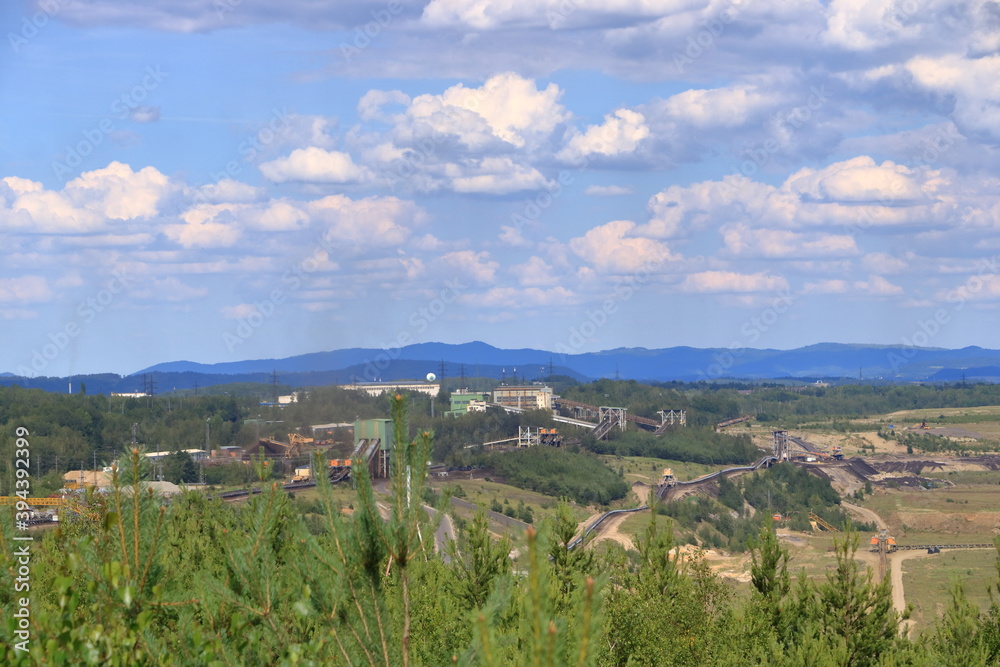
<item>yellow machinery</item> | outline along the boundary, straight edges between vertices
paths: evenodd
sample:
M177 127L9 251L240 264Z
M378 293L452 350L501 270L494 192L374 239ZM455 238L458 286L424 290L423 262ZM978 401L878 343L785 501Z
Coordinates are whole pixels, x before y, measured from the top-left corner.
M17 496L0 496L0 506L16 504L19 501L23 500L29 505L33 507L60 507L67 503L64 498L34 497L21 498Z
M825 530L831 532L839 532L838 529L833 526L823 519L817 515L813 513L809 513L809 518L813 521L819 526Z
M664 486L671 487L676 485L676 478L675 478L671 468L664 468L661 482Z
M33 508L50 507L58 508L63 507L70 511L95 521L101 519L101 514L100 509L81 503L78 499L58 497L28 497L23 499L17 496L0 496L0 506L9 505L13 505L22 500Z
M303 436L297 433L289 433L288 437L290 445L294 447L296 446L301 447L301 446L313 444L314 440L313 438Z

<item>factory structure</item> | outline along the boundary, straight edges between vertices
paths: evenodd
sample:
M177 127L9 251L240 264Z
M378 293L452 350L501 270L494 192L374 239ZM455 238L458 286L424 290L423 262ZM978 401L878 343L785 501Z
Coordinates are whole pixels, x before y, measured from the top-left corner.
M521 386L513 386L501 385L494 389L492 395L494 403L500 406L528 410L536 410L540 409L551 410L553 406L553 391L551 387L541 385Z
M426 381L401 381L399 382L358 382L350 384L339 385L339 389L362 391L373 397L379 396L388 392L399 392L404 391L422 393L435 398L440 392L440 384Z

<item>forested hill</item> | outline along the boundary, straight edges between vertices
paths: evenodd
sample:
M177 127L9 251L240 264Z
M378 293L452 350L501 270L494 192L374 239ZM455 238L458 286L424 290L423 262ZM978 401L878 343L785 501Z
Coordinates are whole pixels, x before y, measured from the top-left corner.
M101 374L66 377L28 377L9 373L0 375L0 385L41 388L50 391L67 391L70 384L86 383L90 393L141 391L151 379L160 392L240 382L270 382L276 372L284 385L297 386L424 378L430 371L443 378L488 378L518 382L562 374L581 382L606 376L652 382L673 381L720 381L728 378L762 380L784 378L806 380L829 379L839 382L887 383L916 381L937 382L1000 382L1000 351L969 346L958 350L874 345L820 344L789 350L673 347L660 349L625 348L589 353L573 353L569 350L501 349L479 342L460 344L426 343L388 349L354 348L306 354L283 358L205 364L185 361L163 362L129 375Z

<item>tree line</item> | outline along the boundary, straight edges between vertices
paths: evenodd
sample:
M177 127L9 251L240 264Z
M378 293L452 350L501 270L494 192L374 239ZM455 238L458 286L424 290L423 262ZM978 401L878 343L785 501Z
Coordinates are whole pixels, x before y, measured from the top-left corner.
M788 554L767 524L752 541L750 595L737 595L697 556L683 559L673 544L671 522L653 512L633 551L568 549L577 527L565 505L555 518L527 531L527 545L515 570L507 539L493 540L483 512L478 513L443 554L434 553L432 522L421 503L432 442L428 431L409 438L403 401L394 404L393 475L382 517L371 481L359 470L353 514L341 513L326 482L320 484L318 520L309 527L288 495L269 481L268 462L258 459L254 470L267 489L243 506L229 506L189 492L168 505L142 488L143 461L136 451L123 463L111 494L92 499L96 512L60 527L34 543L28 642L18 649L17 548L10 520L0 524L0 658L5 664L212 665L736 665L993 665L1000 659L1000 606L996 600L983 610L969 603L957 583L935 627L913 641L902 635L887 581L877 581L854 557L859 537L853 532L837 543L833 567L818 581L793 575Z

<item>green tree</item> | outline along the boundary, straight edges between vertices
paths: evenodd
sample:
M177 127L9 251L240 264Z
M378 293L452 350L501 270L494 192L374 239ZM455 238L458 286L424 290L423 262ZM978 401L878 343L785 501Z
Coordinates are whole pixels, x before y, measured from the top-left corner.
M584 548L583 542L574 548L569 548L577 533L577 523L573 517L569 504L564 500L559 503L555 516L548 520L547 527L551 540L547 553L553 569L553 582L556 587L556 594L562 602L567 602L579 579L578 575L588 575L593 572L595 560L594 551Z
M511 548L510 539L505 536L494 542L490 535L488 519L484 511L479 510L474 515L464 536L464 549L459 554L455 541L449 543L449 555L452 561L455 577L451 582L450 589L454 596L459 599L467 610L482 608L485 603L497 578L510 572L511 566L509 555Z
M187 483L192 483L198 481L198 471L191 456L186 452L180 451L177 451L167 456L163 466L163 474L165 480L176 484Z
M783 613L783 604L791 589L790 576L788 570L789 553L779 542L775 533L772 519L769 515L765 523L761 528L758 539L751 542L751 582L755 590L760 607L773 629L780 633L784 630Z
M817 587L813 617L826 635L842 643L845 650L844 667L865 666L878 664L880 658L890 650L898 637L899 617L892 604L892 592L889 576L877 583L871 569L862 567L854 557L859 545L859 534L849 528L842 538L835 539L836 567L827 574L827 580Z
M969 601L960 582L954 582L950 591L950 602L943 615L938 621L929 642L932 651L941 662L972 667L977 667L995 664L991 657L985 630L978 607Z

